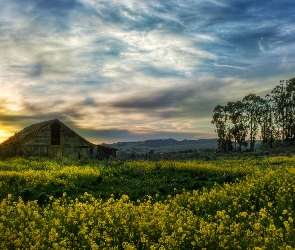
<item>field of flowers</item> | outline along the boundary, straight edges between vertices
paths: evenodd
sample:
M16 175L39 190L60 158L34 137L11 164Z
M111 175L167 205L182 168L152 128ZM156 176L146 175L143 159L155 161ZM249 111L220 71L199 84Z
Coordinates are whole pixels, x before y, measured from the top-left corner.
M266 159L262 158L242 158L222 159L211 161L169 161L153 162L145 161L123 162L90 162L86 164L32 159L27 160L22 158L0 160L0 249L295 249L295 228L294 224L295 202L295 157L271 157Z

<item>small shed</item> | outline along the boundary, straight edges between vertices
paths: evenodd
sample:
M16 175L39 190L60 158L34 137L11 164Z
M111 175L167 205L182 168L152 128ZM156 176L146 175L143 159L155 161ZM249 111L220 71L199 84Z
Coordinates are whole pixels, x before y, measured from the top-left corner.
M84 156L93 159L107 159L111 156L116 157L116 149L94 144L86 140L57 119L46 121L31 125L25 128L0 144L0 157L4 158L17 156L26 157L33 156L54 158L55 157L67 157L71 155L76 155L80 158Z

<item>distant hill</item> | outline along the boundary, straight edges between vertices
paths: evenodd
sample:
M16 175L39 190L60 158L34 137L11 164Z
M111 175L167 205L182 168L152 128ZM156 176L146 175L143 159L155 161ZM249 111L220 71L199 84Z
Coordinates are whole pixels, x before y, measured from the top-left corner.
M189 150L198 150L208 148L217 148L217 139L209 139L187 140L187 139L179 141L171 138L167 139L157 139L149 140L134 142L119 142L111 144L103 144L101 145L112 147L118 149L118 153L128 153L132 152L141 153L147 153L151 151L158 152L175 152Z

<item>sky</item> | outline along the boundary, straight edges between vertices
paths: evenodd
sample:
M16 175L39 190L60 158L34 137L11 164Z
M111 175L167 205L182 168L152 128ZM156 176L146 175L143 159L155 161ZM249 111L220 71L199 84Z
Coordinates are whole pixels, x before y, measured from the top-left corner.
M295 76L295 0L79 0L0 0L0 142L29 125L47 120L58 119L92 143L108 143L154 139L173 138L178 140L189 139L216 138L215 127L211 122L214 108L217 104L224 105L229 101L238 101L252 92L263 97L277 85L281 79L289 79Z

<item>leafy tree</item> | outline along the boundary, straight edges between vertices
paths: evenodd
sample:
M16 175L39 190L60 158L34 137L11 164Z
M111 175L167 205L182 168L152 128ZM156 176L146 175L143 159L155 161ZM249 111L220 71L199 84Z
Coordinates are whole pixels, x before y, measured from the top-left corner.
M225 151L225 152L231 149L231 140L230 136L227 122L228 120L228 110L226 106L218 105L214 107L214 109L211 123L216 125L216 129L215 132L217 132L218 138L218 147L219 151Z
M259 96L254 95L256 94L251 93L250 94L244 97L242 102L243 102L245 122L245 126L249 129L250 137L250 150L253 151L254 149L255 141L258 130L261 115L261 109L263 105L263 99Z
M295 78L292 78L286 81L286 86L287 104L287 108L286 127L286 138L284 138L288 141L294 141L295 139Z
M218 135L218 146L220 151L228 151L233 149L232 141L234 141L236 150L236 145L238 142L240 152L243 146L247 148L247 136L249 133L250 146L250 150L254 149L256 138L258 136L259 126L261 127L261 133L260 137L264 145L268 144L272 147L279 142L283 141L294 144L295 140L295 78L290 79L285 81L281 80L279 85L276 86L264 99L252 93L244 97L242 101L228 102L226 106L218 105L214 108L213 118L211 122L216 125L216 131Z
M237 138L238 146L239 144L238 150L241 151L242 147L242 145L245 149L248 145L248 143L246 139L248 133L248 129L246 125L244 124L246 123L239 123L237 126L237 135L236 133Z
M274 118L274 109L273 100L272 100L270 95L268 93L262 101L261 112L260 118L261 134L261 138L262 142L265 146L267 144L271 147L273 147L275 128L274 123L275 125Z
M229 118L231 122L233 125L230 131L234 139L235 143L235 148L236 150L236 145L237 141L239 145L239 149L241 152L241 146L246 144L244 142L244 137L243 135L247 132L244 130L247 128L243 126L244 120L244 104L240 101L236 101L238 102L229 102L227 103L227 107L229 114Z
M277 135L278 134L280 138L277 139L285 139L286 122L287 116L287 106L288 106L287 102L287 98L286 87L284 83L284 81L280 81L280 84L275 87L271 92L271 96L274 102L275 119L275 123L277 131Z
M295 77L285 81L281 80L279 85L278 85L271 91L271 96L274 102L275 116L275 122L277 130L277 134L279 135L280 139L287 142L293 140L294 134L294 126L295 104Z

